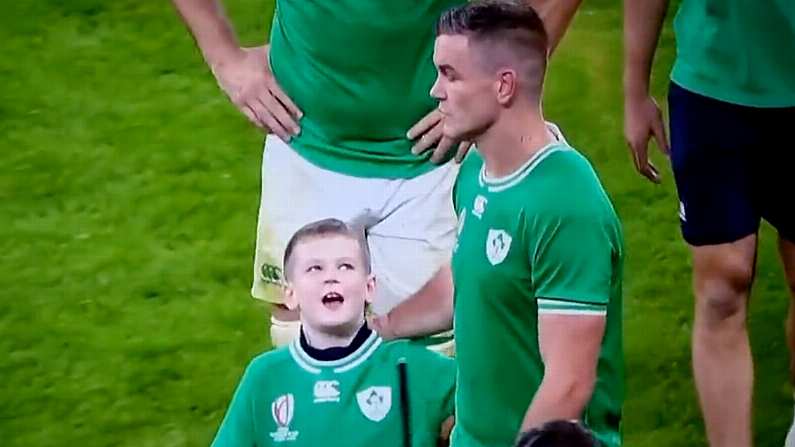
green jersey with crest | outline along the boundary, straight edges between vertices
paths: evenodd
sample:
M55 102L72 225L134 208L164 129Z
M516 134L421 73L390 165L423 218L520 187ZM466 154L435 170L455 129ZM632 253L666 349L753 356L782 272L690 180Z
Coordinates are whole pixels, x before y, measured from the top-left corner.
M454 447L507 447L513 445L525 414L544 376L544 365L539 346L538 318L541 314L606 315L606 327L601 346L595 390L582 418L603 444L612 447L621 445L620 423L623 394L622 311L623 240L619 221L610 201L590 163L579 153L561 141L545 147L513 174L499 179L491 179L486 175L482 158L476 153L470 154L462 165L454 193L454 200L459 219L459 236L452 262L455 286L454 322L456 341L456 359L459 369L456 396L456 425L453 436Z
M436 101L428 94L436 75L432 60L435 23L445 9L465 3L465 0L277 0L271 33L270 61L275 78L286 93L305 114L300 121L301 133L289 143L302 157L321 168L352 176L379 178L411 178L430 171L435 165L429 161L430 151L421 155L411 154L412 142L405 136L410 127L436 107Z
M309 446L340 447L361 446L400 447L403 443L398 363L402 358L406 361L409 410L413 447L435 447L442 421L453 414L453 392L455 380L455 361L408 341L385 342L374 332L367 331L363 336L363 343L351 353L337 360L320 361L310 356L299 339L286 347L260 355L249 364L239 384L212 447L258 447L271 446L294 447Z

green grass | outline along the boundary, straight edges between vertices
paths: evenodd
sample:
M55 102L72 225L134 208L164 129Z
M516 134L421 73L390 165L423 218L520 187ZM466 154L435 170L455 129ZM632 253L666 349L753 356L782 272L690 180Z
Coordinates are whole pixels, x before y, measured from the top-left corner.
M3 56L0 60L0 290L0 443L5 446L202 446L210 441L247 359L268 347L265 310L248 296L258 194L262 135L245 121L223 97L168 2L78 0L10 3L0 19ZM626 308L627 395L624 426L628 446L686 446L705 444L690 372L689 337L692 318L688 254L678 235L677 203L669 169L660 157L666 182L655 187L634 174L622 138L620 10L614 1L587 1L552 63L545 111L595 163L623 219L627 239ZM791 393L786 381L787 358L782 326L787 300L771 232L765 227L750 324L756 362L755 427L758 446L780 446L791 416ZM264 41L273 7L268 1L229 0L229 8L245 44ZM673 37L667 27L655 70L654 90L662 98L673 53Z

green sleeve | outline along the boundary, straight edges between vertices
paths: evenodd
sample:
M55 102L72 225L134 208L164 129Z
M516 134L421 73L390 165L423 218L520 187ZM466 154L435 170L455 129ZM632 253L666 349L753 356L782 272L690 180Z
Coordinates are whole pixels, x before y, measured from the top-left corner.
M613 239L610 222L611 217L597 207L586 206L579 209L575 207L551 210L535 217L526 236L529 241L529 252L534 292L540 313L605 314L611 292L614 258L617 252Z
M234 394L226 414L212 443L211 447L251 447L255 446L255 436L253 420L252 380L252 368L250 364L244 374Z

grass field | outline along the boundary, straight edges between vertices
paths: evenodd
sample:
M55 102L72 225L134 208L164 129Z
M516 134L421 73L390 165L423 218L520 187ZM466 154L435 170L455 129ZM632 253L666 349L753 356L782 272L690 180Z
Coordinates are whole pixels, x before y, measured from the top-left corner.
M241 372L251 356L268 348L264 309L247 295L257 207L262 136L223 97L167 1L40 0L7 4L0 19L0 219L0 446L200 446L209 444ZM705 444L690 372L689 337L692 319L688 254L678 235L677 204L669 169L661 186L653 186L634 174L621 135L621 13L615 0L587 0L552 63L545 112L561 126L570 141L594 161L622 217L627 238L625 341L628 377L624 432L628 446L692 446ZM791 417L791 391L787 384L783 321L787 300L771 230L764 228L750 324L756 364L755 425L757 446L780 446ZM266 38L273 5L264 0L228 0L228 8L246 44L258 43ZM655 71L655 91L661 99L673 54L673 37L667 27Z

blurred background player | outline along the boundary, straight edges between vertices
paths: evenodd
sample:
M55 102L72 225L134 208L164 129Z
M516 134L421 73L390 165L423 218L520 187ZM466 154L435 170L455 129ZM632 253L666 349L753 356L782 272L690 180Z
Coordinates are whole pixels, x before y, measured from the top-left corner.
M795 298L795 186L791 172L795 162L795 148L789 130L795 118L795 2L791 0L683 0L674 22L677 50L668 93L671 135L670 156L678 194L682 235L692 251L695 316L692 340L692 358L695 380L710 445L717 447L744 447L752 445L751 422L753 365L746 325L748 301L754 278L760 219L765 219L778 231L779 249L790 291ZM625 132L638 172L657 183L660 175L648 157L648 141L652 135L665 153L669 151L661 112L649 92L651 65L667 7L667 0L627 0L625 4ZM791 381L795 382L795 309L791 300L787 322ZM787 437L786 447L795 447L795 423Z

